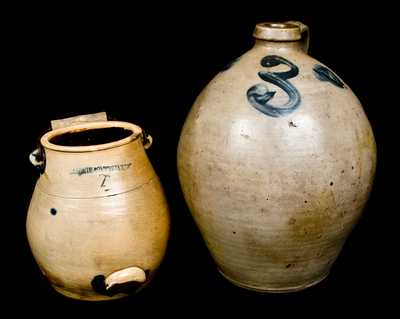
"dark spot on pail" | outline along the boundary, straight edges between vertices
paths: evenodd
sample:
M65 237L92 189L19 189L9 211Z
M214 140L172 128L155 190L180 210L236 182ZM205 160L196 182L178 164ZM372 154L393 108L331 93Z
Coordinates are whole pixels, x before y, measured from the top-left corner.
M52 215L56 215L57 214L57 210L55 208L51 208L50 211L50 212Z
M308 203L308 201L306 200L304 200L304 203Z
M330 185L330 186L334 186L332 185L334 184L331 180Z
M287 269L293 266L291 263L290 263L286 265L286 267Z
M231 233L236 234L236 232L234 231Z
M98 275L94 277L91 282L91 285L94 291L99 294L104 295L111 296L110 291L107 291L105 284L105 276L103 275Z

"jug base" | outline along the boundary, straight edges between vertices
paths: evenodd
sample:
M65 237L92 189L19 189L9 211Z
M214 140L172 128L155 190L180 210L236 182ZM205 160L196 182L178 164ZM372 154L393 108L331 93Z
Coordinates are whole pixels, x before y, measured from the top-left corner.
M92 295L82 295L68 291L59 287L53 286L56 292L60 293L61 294L66 297L79 300L88 301L104 301L118 299L128 296L124 294L119 294L112 296Z
M322 281L329 275L329 271L324 274L316 279L312 281L296 286L292 286L279 288L257 287L256 287L239 282L231 278L225 274L219 269L218 270L223 277L233 284L239 287L249 290L262 293L287 293L300 291L313 286L316 285Z

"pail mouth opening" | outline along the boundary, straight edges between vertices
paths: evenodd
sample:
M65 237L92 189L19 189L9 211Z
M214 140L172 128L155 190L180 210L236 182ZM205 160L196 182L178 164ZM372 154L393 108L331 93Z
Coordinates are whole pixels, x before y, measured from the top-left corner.
M70 152L87 152L108 149L126 144L142 136L142 130L140 127L130 123L115 121L107 121L103 122L94 122L81 124L54 130L47 133L41 138L41 143L43 147L57 151Z

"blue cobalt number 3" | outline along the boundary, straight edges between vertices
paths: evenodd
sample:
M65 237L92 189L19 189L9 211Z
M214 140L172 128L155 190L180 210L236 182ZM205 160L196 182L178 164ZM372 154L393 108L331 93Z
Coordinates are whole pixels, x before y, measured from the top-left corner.
M257 84L248 89L247 93L247 97L250 104L259 111L271 117L278 117L285 116L293 112L299 107L301 100L299 92L288 80L298 75L299 71L298 67L291 62L284 58L276 55L270 55L264 57L261 61L261 65L264 67L273 67L282 64L289 66L290 70L283 72L272 72L262 71L258 72L259 77L263 80L279 87L288 95L289 99L287 103L281 106L275 106L270 103L276 92L274 91L269 91L265 85L261 84Z

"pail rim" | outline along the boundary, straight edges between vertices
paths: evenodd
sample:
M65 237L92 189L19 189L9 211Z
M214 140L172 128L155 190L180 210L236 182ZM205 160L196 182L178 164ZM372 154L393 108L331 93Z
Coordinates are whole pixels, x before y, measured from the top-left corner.
M90 122L57 129L48 132L42 136L40 140L41 144L44 148L62 152L90 152L109 149L129 143L144 135L142 129L138 126L129 122L117 121L104 121L102 122ZM55 144L51 142L51 139L62 134L79 132L104 128L122 128L133 132L128 136L118 140L106 143L83 146L68 146Z

